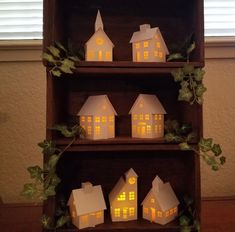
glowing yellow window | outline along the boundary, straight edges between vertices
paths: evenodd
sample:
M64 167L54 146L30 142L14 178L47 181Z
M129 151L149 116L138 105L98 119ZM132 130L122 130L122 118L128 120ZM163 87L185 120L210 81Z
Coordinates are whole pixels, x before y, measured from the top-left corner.
M170 214L171 216L174 212L174 209L170 209Z
M82 116L81 118L81 122L85 122L85 116Z
M155 203L155 199L153 198L151 198L151 203Z
M138 49L140 48L140 43L135 43L135 48Z
M166 217L170 216L169 215L169 211L166 211L165 216Z
M148 51L144 51L143 55L144 57L144 59L148 59L149 54Z
M143 120L144 116L143 118L143 114L140 114L139 119L142 120Z
M109 116L109 122L114 122L114 116Z
M173 210L174 214L175 213L177 212L177 208L176 206Z
M158 115L154 115L154 119L157 120L158 120Z
M109 125L108 128L109 133L112 134L114 131L114 126L113 125Z
M104 42L105 41L101 38L99 36L96 40L96 44L98 45L102 45Z
M81 219L82 223L87 224L88 222L88 215L83 215L85 216L81 216Z
M125 201L126 199L126 193L124 191L122 194L121 193L117 199L119 201Z
M149 46L149 42L148 41L144 41L143 44L144 48L145 48Z
M100 126L95 126L95 135L100 135L101 131L101 130Z
M100 50L99 49L98 56L98 60L101 61L102 61L103 55L102 51Z
M159 52L159 57L162 58L163 57L163 53L161 52Z
M87 56L88 59L93 59L94 57L94 51L88 51Z
M102 211L100 211L96 213L96 217L97 219L102 218Z
M145 114L145 120L149 120L150 118L149 114Z
M143 210L145 214L148 214L149 213L149 209L144 207L144 208Z
M156 42L156 47L159 48L161 47L160 42Z
M126 219L127 219L128 213L128 207L124 207L123 210L123 218Z
M129 200L135 200L135 192L129 192Z
M100 117L95 117L95 122L100 122Z
M138 115L134 114L133 117L134 120L137 120L138 119Z
M136 55L136 60L139 61L140 61L141 57L140 56L140 52L138 51Z
M106 60L110 60L111 58L111 52L107 51L105 55L106 56Z
M120 208L115 208L114 211L114 216L116 217L120 217Z
M147 133L151 133L151 126L149 125L147 125Z
M107 122L107 117L106 116L102 116L102 121L103 123Z
M133 125L132 128L132 132L135 133L136 131L136 125Z
M159 126L155 125L155 129L154 127L156 134L158 131L158 127Z
M157 57L158 57L158 51L154 51L154 56Z
M162 120L162 115L158 115L158 119L161 120Z
M157 211L157 215L158 217L162 217L162 212L161 211Z
M92 117L88 116L90 117L87 117L87 122L92 122Z
M88 126L87 129L87 134L90 135L92 134L92 130L91 126Z
M128 180L129 184L133 185L134 184L136 183L136 178L134 177L130 177Z
M130 207L129 210L129 216L134 216L135 212L135 208L134 207Z

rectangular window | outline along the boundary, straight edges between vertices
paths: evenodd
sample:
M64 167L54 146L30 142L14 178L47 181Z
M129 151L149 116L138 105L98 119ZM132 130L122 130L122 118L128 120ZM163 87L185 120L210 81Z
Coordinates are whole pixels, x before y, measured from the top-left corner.
M88 51L87 56L88 60L93 59L94 59L94 51Z
M92 117L90 116L88 117L87 118L87 122L90 122L88 123L92 122Z
M161 120L162 120L162 115L158 115L158 119Z
M158 217L162 217L162 211L157 211L157 215Z
M161 52L159 52L159 57L162 58L163 57L163 53Z
M158 114L154 115L154 119L157 120L158 120L158 115L156 115Z
M150 115L149 114L145 114L145 120L149 120L150 119Z
M102 122L105 123L107 122L107 117L106 116L102 116Z
M128 213L128 207L124 207L123 210L123 218L126 219L127 219Z
M154 56L157 57L158 57L158 51L154 51Z
M88 126L87 129L87 134L90 135L92 134L92 130L91 126Z
M144 48L147 48L149 46L149 42L148 41L144 41L143 44Z
M99 50L98 55L98 60L101 61L102 61L103 55L101 50Z
M135 208L134 207L130 207L129 210L129 216L134 216L135 214Z
M173 210L174 214L175 213L177 212L177 208L176 206Z
M139 49L140 47L140 43L136 43L135 46L136 49Z
M140 52L138 51L137 50L136 56L136 60L139 61L141 60Z
M135 200L135 192L133 191L131 192L129 192L129 200Z
M100 126L95 126L95 135L100 135L101 131L101 130Z
M139 119L142 120L144 119L143 114L140 114Z
M149 209L145 207L144 206L143 210L145 214L148 214L149 213Z
M95 117L95 122L99 123L100 121L100 117Z
M161 46L160 47L160 42L156 42L156 48L160 48Z
M149 54L148 51L144 51L144 55L143 53L144 59L148 59Z
M155 203L155 199L153 198L151 198L151 203Z
M120 208L115 208L114 211L114 216L116 217L120 217Z
M81 122L85 122L85 116L81 116Z
M117 199L119 201L125 201L126 199L126 193L124 191L122 194L121 193Z
M109 116L109 122L114 122L114 116Z
M147 125L147 133L150 134L151 132L151 126L149 125Z
M165 213L165 217L169 217L169 211L166 211Z
M111 52L107 51L106 54L106 60L111 60Z
M171 216L174 212L174 209L170 209L170 214Z

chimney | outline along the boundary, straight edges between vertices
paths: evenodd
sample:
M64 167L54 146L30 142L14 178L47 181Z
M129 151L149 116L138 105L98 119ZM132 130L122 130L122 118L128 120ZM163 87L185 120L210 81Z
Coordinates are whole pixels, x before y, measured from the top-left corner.
M152 187L154 192L159 192L161 188L164 184L162 180L157 176L156 176L154 180L152 182Z
M92 183L88 182L83 182L82 184L82 188L85 193L89 193L92 192L93 188L92 190L93 186Z
M145 32L146 30L151 28L150 25L151 24L143 24L141 25L140 26L140 30L141 32Z

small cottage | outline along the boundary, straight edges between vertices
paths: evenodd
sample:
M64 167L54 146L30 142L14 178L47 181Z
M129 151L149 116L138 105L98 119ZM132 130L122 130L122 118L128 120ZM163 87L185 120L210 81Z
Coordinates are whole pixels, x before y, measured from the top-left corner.
M113 222L121 221L125 221L136 220L137 218L137 177L138 177L134 170L131 168L130 170L126 172L124 177L121 177L115 186L112 190L109 195L110 209L111 217Z
M91 38L86 42L85 47L85 60L88 61L112 61L113 59L113 48L114 46L112 42L104 31L103 26L102 18L101 17L99 9L98 11L95 23L95 31Z
M130 111L129 114L131 114L132 132L132 137L141 138L162 138L164 135L164 114L166 114L166 112L162 105L158 99L155 95L141 94L139 94Z
M110 101L107 95L98 95L96 96L89 96L88 98L80 110L77 115L80 116L80 124L84 129L86 132L86 138L94 140L101 139L115 138L115 115L118 115L117 114Z
M164 225L168 223L176 218L178 214L178 208L179 202L169 182L165 183L157 176L156 176L152 183L152 187L145 198L142 203L143 211L143 218L152 222L158 223L159 224Z
M164 62L166 61L166 57L169 53L168 49L163 38L159 28L158 27L152 28L151 28L149 24L142 24L144 25L140 25L140 31L134 32L130 41L132 45L132 53L133 61L136 62Z
M102 224L104 221L104 210L106 209L106 205L104 199L102 189L100 185L94 186L89 182L85 182L87 183L82 183L82 188L72 190L72 192L69 199L68 204L70 211L72 222L78 229L81 229L89 227L94 227L99 224Z

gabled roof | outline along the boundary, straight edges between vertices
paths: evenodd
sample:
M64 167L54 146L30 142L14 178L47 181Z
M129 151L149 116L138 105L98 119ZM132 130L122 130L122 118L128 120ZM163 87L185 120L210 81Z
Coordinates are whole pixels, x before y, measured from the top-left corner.
M77 115L114 115L112 114L117 115L117 114L110 101L107 95L99 95L95 96L89 96L88 98L80 110Z
M72 191L70 198L73 196L76 210L76 212L78 216L90 213L95 212L102 210L105 210L106 208L105 200L104 199L102 190L101 185L96 185L98 186L92 186L92 187L91 191L88 192L84 190L84 188L77 189L73 190ZM69 205L73 203L69 201Z
M130 168L125 174L126 179L131 176L138 177L137 173L135 172L133 168Z
M161 42L163 46L166 53L167 54L169 54L169 52L162 35L159 28L158 27L150 28L150 25L148 24L146 24L147 28L146 26L145 30L141 30L133 33L133 34L131 38L130 43L132 43L147 40L153 39L156 34L158 35ZM140 25L140 27L143 26L145 25Z
M147 195L144 200L143 199L142 205L148 200L150 193L152 193L159 205L162 211L165 211L170 209L174 207L179 205L179 202L169 182L165 183L161 182L161 180L157 175L159 181L153 182L153 184L152 188Z
M86 43L86 45L92 41L93 39L94 41L96 37L103 35L108 42L108 44L109 42L111 46L114 47L114 45L107 35L102 28L99 28L98 30L94 32L94 33Z
M129 114L137 113L137 114L141 113L162 114L166 114L166 112L162 105L158 99L155 95L141 94L139 94L130 111L129 110ZM141 108L140 106L141 104Z

